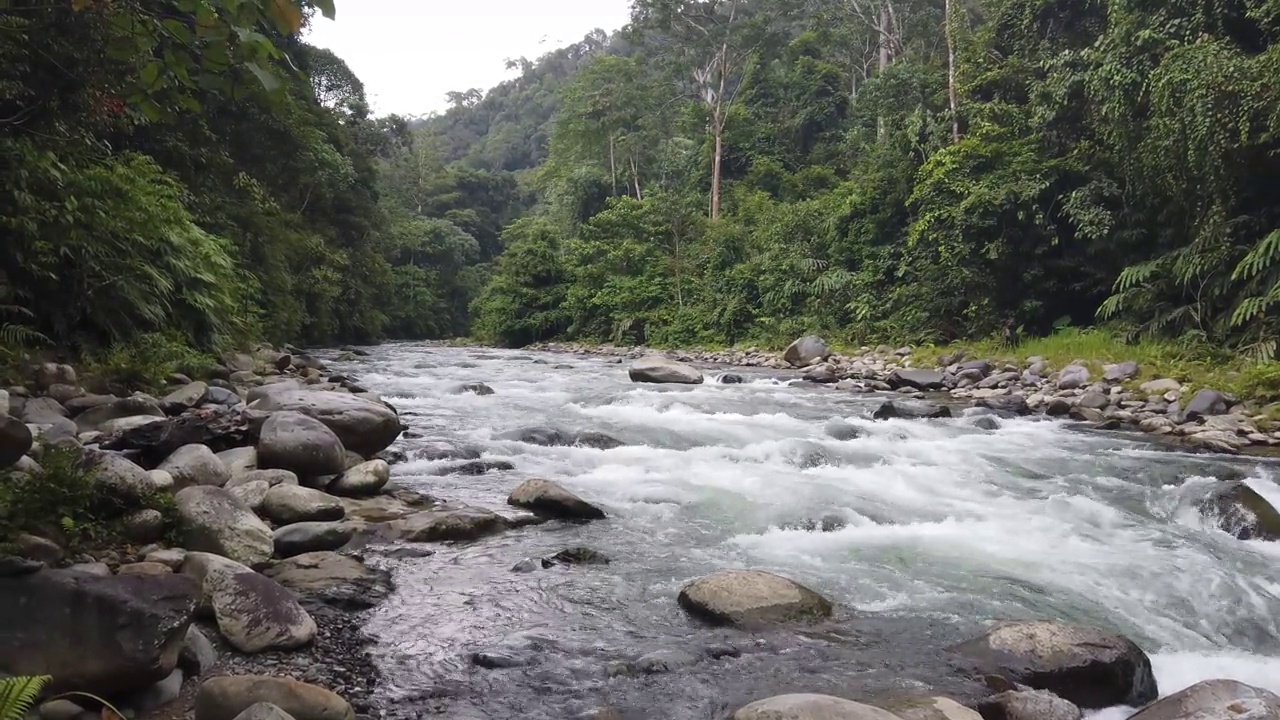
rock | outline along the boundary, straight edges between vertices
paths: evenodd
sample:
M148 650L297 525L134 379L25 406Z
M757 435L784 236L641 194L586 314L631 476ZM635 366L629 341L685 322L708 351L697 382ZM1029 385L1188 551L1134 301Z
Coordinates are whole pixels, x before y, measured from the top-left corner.
M1149 381L1144 383L1140 386L1140 390L1147 395L1163 395L1168 392L1180 392L1182 388L1181 382L1173 379L1165 378Z
M270 412L295 411L316 419L328 426L338 437L345 448L366 457L372 456L391 445L403 430L397 412L385 405L347 393L315 390L287 390L271 394L252 403L251 408Z
M260 512L266 499L267 494L272 486L263 480L250 480L239 484L227 487L228 491L256 513Z
M1072 409L1072 405L1065 398L1059 397L1053 397L1048 402L1045 409L1046 416L1055 417L1060 417L1069 415Z
M198 588L188 578L176 575L132 575L103 577L67 571L47 570L0 581L0 672L16 675L54 675L48 692L57 693L72 690L113 696L146 688L169 675L174 668L198 599Z
M1016 382L1021 378L1021 374L1014 371L1010 371L992 375L984 379L977 383L977 387L981 389L992 389L997 388L1003 385L1007 386Z
M389 522L385 529L392 537L408 542L438 542L472 540L502 531L510 527L506 519L488 510L477 508L463 507L434 511L418 512Z
M252 356L245 353L229 353L221 358L222 363L230 372L252 372L256 366L256 362Z
M96 562L87 562L70 565L65 569L69 572L74 572L99 577L109 577L113 575L110 568L106 563ZM42 568L44 563L38 563Z
M77 385L77 374L73 367L65 364L44 363L36 366L35 371L35 385L37 390L43 392L55 384L71 385Z
M812 590L791 580L767 572L751 570L726 570L709 575L689 583L679 593L678 602L688 613L718 624L748 625L769 624L829 617L832 612L832 603Z
M945 378L942 372L934 370L916 369L898 369L889 375L886 381L894 390L906 387L924 391L931 390L939 390L945 388Z
M236 716L235 720L295 720L292 715L287 713L275 705L268 702L259 702L251 706Z
M897 418L914 419L947 418L953 417L949 407L925 401L892 400L884 403L873 413L873 419L882 420Z
M896 716L883 709L831 696L815 694L792 694L772 697L754 702L740 709L732 715L732 720L901 720Z
M67 410L53 398L41 397L24 400L19 418L28 425L48 426L49 429L40 434L45 437L52 435L60 437L75 437L79 431L75 422L67 418Z
M1248 435L1256 433L1257 429L1252 420L1242 414L1229 414L1205 417L1203 425L1206 431L1214 431L1242 435Z
M999 430L1001 426L999 421L995 416L987 415L982 415L973 419L972 423L974 427L988 431L994 431Z
M206 382L196 381L187 384L167 394L160 402L162 408L174 414L196 407L203 403L209 394L209 387Z
M178 449L186 445L206 445L215 453L242 446L256 444L259 425L250 422L251 418L237 409L205 405L176 417L164 418L116 433L102 443L102 448L116 450L136 450L144 463L158 464Z
M903 720L983 720L977 712L947 697L925 697L899 700L886 704L885 708Z
M189 627L178 659L178 667L189 677L195 677L202 676L216 665L218 659L217 652L213 645L205 636L201 630L193 625Z
M1202 448L1214 452L1233 454L1243 447L1248 444L1248 440L1230 432L1214 431L1201 431L1186 437L1187 444L1193 447Z
M53 384L45 392L45 394L63 404L65 408L66 403L74 399L85 395L85 391L78 387L68 384Z
M89 432L99 430L109 421L130 417L148 417L165 418L165 413L153 399L143 396L135 396L126 398L119 398L108 404L99 406L86 410L74 419L79 432Z
M32 433L25 423L18 419L4 414L0 414L0 470L15 464L25 456L31 449L33 441Z
M980 671L1003 675L1015 682L1037 689L1047 690L1085 709L1097 709L1120 705L1139 706L1156 698L1158 694L1149 659L1137 645L1123 636L1088 627L1047 621L1018 621L997 624L981 637L958 645L954 650L977 661Z
M1136 377L1140 371L1138 363L1134 361L1126 361L1113 365L1109 365L1104 368L1103 380L1110 383L1116 383L1126 381Z
M488 396L494 394L494 390L489 386L482 382L469 382L459 385L452 390L453 394L458 394L471 393L480 396Z
M205 402L226 407L234 407L238 405L242 402L241 398L235 391L225 388L213 386L208 388Z
M1225 395L1217 391L1209 389L1201 389L1188 403L1185 410L1185 415L1188 420L1195 420L1203 417L1226 414L1228 410L1228 403Z
M1109 406L1110 402L1110 398L1105 394L1098 392L1088 391L1079 399L1078 406L1081 407L1096 410L1102 410Z
M165 529L165 518L161 512L154 509L147 508L134 511L121 518L121 528L124 536L135 543L146 544L159 541L164 535Z
M826 341L817 336L806 336L796 340L783 352L783 360L794 367L806 367L819 362L824 362L831 356L832 352Z
M1245 482L1241 481L1216 482L1206 498L1199 503L1201 512L1215 520L1220 529L1242 540L1260 540L1275 541L1280 540L1280 512Z
M287 678L260 676L225 676L208 679L200 687L195 697L194 720L233 720L243 712L257 703L270 703L297 720L355 720L355 713L349 704L338 695L322 688Z
M1031 409L1026 398L1020 395L1004 395L979 399L974 405L992 410L998 413L1019 416L1023 416L1031 414Z
M310 552L338 550L350 541L360 525L352 522L303 522L287 525L276 530L273 536L276 555L286 558Z
M1057 387L1061 390L1067 390L1080 388L1088 384L1090 377L1090 373L1088 369L1082 365L1076 364L1072 364L1063 368L1059 373Z
M1280 697L1272 692L1229 679L1212 679L1203 681L1152 703L1130 716L1130 720L1274 720L1280 716Z
M128 706L141 714L149 713L170 703L177 699L181 692L184 675L183 670L175 668L167 677L129 698Z
M248 385L261 379L255 372L249 371L238 371L230 374L229 379L231 383L238 385Z
M80 713L85 712L81 706L69 700L63 699L54 699L43 703L38 707L37 714L41 720L74 720Z
M1072 703L1050 692L1042 690L1016 690L1003 692L980 701L977 708L983 720L1081 720L1082 716L1081 710Z
M226 557L251 567L269 561L274 549L271 531L253 512L248 506L225 489L208 486L192 486L178 492L175 497L179 519L179 528L185 549L211 553Z
M688 365L660 356L648 356L636 360L630 367L628 371L629 378L634 382L643 383L674 384L700 384L704 382L703 374L698 370Z
M172 477L176 491L194 485L224 486L230 479L232 474L207 446L199 444L191 444L178 448L156 468L168 472Z
M233 477L226 485L226 489L233 489L239 486L255 483L265 483L269 488L278 485L299 485L299 480L296 474L291 471L280 469L265 469L263 470L247 470Z
M722 384L741 384L744 382L744 378L740 375L735 373L723 373L715 378L715 382Z
M258 467L263 468L277 468L289 470L304 478L339 474L345 470L345 450L341 441L334 432L320 421L296 411L274 412L263 424L258 444Z
M347 610L360 610L370 608L389 594L391 587L389 573L369 568L357 560L334 552L311 552L279 561L264 569L263 573L309 602L320 602Z
M246 472L258 469L257 450L254 446L232 448L215 454L229 471L234 479Z
M830 384L838 382L840 378L835 368L830 363L821 363L807 369L802 376L803 380L820 384Z
M307 645L313 640L317 630L315 622L291 594L277 582L261 574L248 570L221 566L210 569L204 580L204 592L210 598L219 631L234 648L246 653L295 649Z
M263 513L274 522L283 525L300 522L341 520L345 515L345 509L338 498L318 490L294 485L276 485L268 491L262 506Z
M180 548L173 548L171 549L162 549L149 552L143 558L144 562L158 563L167 566L172 570L177 571L181 568L186 555L186 551Z
M127 506L139 506L162 489L157 479L134 463L122 456L111 452L86 453L85 461L92 470L94 483L102 487L105 492Z
M574 565L605 565L610 563L610 558L592 549L583 547L576 547L559 551L549 559L556 563Z
M626 445L623 442L611 436L601 432L591 431L584 431L575 434L572 439L573 446L604 450L614 449Z
M828 436L840 441L846 441L856 439L862 436L863 432L855 426L847 422L840 420L830 420L824 427L824 431Z
M597 507L587 502L558 484L551 481L540 479L530 479L518 486L509 496L507 502L513 506L525 508L539 514L565 519L582 519L589 520L606 518L605 513Z
M63 558L65 553L62 547L52 540L34 535L25 533L19 535L13 540L13 544L16 548L17 554L21 557L40 562L50 566L58 564Z
M377 494L387 483L390 479L390 466L386 461L379 459L374 459L359 464L353 467L349 468L329 485L328 491L335 495L351 497L369 496Z

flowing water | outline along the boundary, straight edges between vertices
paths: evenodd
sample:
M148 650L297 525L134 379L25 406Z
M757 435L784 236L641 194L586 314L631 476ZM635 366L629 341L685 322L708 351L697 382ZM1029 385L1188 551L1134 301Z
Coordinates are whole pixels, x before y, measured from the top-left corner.
M1043 419L1004 420L996 432L977 429L970 419L872 422L868 417L883 399L790 382L795 375L736 369L746 382L688 387L631 384L623 366L601 358L403 344L378 347L355 362L331 362L395 404L416 435L470 442L516 469L479 476L438 476L440 463L412 460L394 467L395 481L435 496L507 512L505 497L525 477L552 478L605 509L610 519L587 525L552 524L523 528L474 543L436 546L432 557L387 559L399 588L370 618L389 716L575 719L607 704L627 718L686 720L721 718L749 700L784 692L819 691L872 701L934 692L972 700L981 690L945 648L1000 618L1051 618L1109 627L1129 635L1152 656L1162 695L1209 677L1231 677L1280 692L1280 544L1238 541L1199 516L1193 501L1213 478L1234 467L1263 495L1280 503L1280 489L1265 463L1170 453L1129 435L1089 433ZM709 628L686 617L674 600L683 583L720 568L768 569L805 583L838 603L837 617L818 627L755 633ZM532 426L607 433L627 444L612 450L536 446L498 438L505 431ZM517 561L583 545L610 556L612 564L511 571ZM842 442L825 435L824 426L837 417L859 427L864 436ZM459 382L485 381L495 395L456 394ZM471 661L479 650L512 666L486 670ZM839 515L845 527L823 533L820 519ZM401 439L408 455L425 439Z

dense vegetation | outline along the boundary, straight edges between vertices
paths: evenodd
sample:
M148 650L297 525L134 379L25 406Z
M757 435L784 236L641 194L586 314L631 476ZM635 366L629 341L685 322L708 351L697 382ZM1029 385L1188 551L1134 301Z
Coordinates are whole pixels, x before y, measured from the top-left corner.
M0 3L0 321L5 345L45 342L79 351L178 343L209 350L254 339L324 342L467 335L512 346L555 337L675 345L772 343L815 330L846 341L939 342L1107 323L1139 333L1275 357L1280 290L1280 48L1280 0L635 0L632 23L611 38L598 32L536 61L516 60L517 77L491 90L454 92L450 111L423 119L371 118L361 83L340 59L299 39L311 13L334 10L327 0L9 1Z

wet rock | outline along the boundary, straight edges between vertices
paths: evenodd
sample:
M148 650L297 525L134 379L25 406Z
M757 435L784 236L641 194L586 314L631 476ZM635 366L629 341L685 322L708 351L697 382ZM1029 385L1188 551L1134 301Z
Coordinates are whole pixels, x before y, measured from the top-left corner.
M715 381L720 384L741 384L745 381L742 376L735 373L724 373L716 377Z
M426 440L413 450L413 459L429 461L454 460L471 460L480 458L481 452L478 448L456 445L452 441L440 439L441 440ZM543 430L541 429L527 429L523 430L512 431L499 435L499 439L511 439L528 442L522 439L521 434L530 430Z
M171 674L196 606L198 590L189 578L175 575L133 575L102 577L67 571L47 570L0 581L0 672L16 675L54 675L49 691L55 693L70 690L116 695L143 689Z
M553 565L548 559L532 558L525 558L514 565L510 570L511 572L525 574L535 572L541 569L547 569Z
M441 510L420 512L387 523L387 529L392 536L407 542L437 542L473 540L508 529L508 523L501 515L479 508L464 507Z
M1069 401L1061 397L1052 397L1047 403L1045 409L1045 414L1051 417L1060 417L1069 415L1073 408Z
M824 427L824 432L830 437L837 440L844 441L853 440L862 437L864 433L857 427L847 422L840 420L830 420Z
M453 389L454 394L472 393L478 396L486 396L493 395L495 391L491 387L484 383L480 382L468 382L460 385Z
M1185 415L1188 420L1195 420L1203 417L1226 414L1229 408L1226 396L1222 393L1209 389L1201 389L1188 403L1185 410Z
M733 713L732 720L900 720L895 715L883 709L827 695L809 694L793 694L772 697L754 702Z
M178 667L189 677L195 677L202 676L213 668L218 659L217 651L201 630L193 625L188 628L178 661Z
M593 431L584 431L574 435L572 444L576 446L604 450L614 449L626 445L621 441L604 433Z
M698 655L682 650L658 650L642 656L635 661L633 665L635 671L647 675L668 673L691 667L697 664L700 659Z
M660 356L650 356L636 360L630 367L628 371L629 378L634 382L641 383L674 384L700 384L704 382L703 374L697 369L685 364Z
M391 472L389 464L385 461L380 459L374 459L359 464L349 468L329 485L328 492L338 496L355 497L369 496L377 494L389 481Z
M573 443L570 435L557 429L548 427L527 427L501 433L498 437L499 439L512 440L528 444L550 447L559 446L567 446Z
M287 590L274 580L251 570L234 568L224 565L210 569L204 580L204 592L210 599L219 631L233 647L242 652L255 653L273 650L291 650L307 645L313 640L317 630L315 622Z
M296 411L274 412L263 425L257 448L257 463L260 468L277 468L289 470L304 478L340 474L346 469L344 446L336 434L320 421Z
M934 370L918 369L898 369L889 375L886 380L892 389L911 388L922 391L933 390L939 390L945 388L945 377L942 372Z
M1215 452L1231 454L1237 453L1240 449L1248 444L1248 440L1234 433L1218 431L1201 431L1186 437L1186 444L1194 448L1199 448Z
M231 473L222 462L207 446L200 444L190 444L177 449L156 468L168 472L174 481L174 488L178 490L195 485L224 486L231 478Z
M610 559L603 554L590 548L579 547L562 550L551 556L550 560L556 563L575 565L604 565L610 563Z
M1046 621L1017 621L997 624L981 637L955 646L955 651L976 661L981 671L997 673L1035 689L1048 690L1086 710L1119 705L1139 706L1156 698L1158 694L1149 659L1137 645L1123 636L1089 627Z
M25 423L16 418L0 413L0 470L13 465L23 458L31 449L33 441L32 433Z
M1197 683L1179 692L1154 702L1130 716L1130 720L1274 720L1280 717L1280 697L1272 692L1233 680L1221 679L1212 679Z
M353 558L333 552L312 552L281 560L263 569L264 574L298 595L304 602L325 604L344 610L360 610L372 607L388 595L392 586L389 573L371 568Z
M794 367L806 367L819 362L824 362L831 356L832 351L827 342L819 336L805 336L794 341L783 353L783 360Z
M258 703L271 703L298 720L355 720L355 713L349 704L338 695L323 688L287 678L260 676L225 676L208 679L200 687L195 697L194 720L233 720L250 707Z
M178 492L174 497L179 517L179 531L186 549L219 555L251 567L268 561L274 552L271 530L260 520L248 506L225 489L208 486L192 486Z
M282 558L286 558L310 552L338 550L349 542L359 528L359 523L344 522L304 522L287 525L276 530L273 535L276 554Z
M348 393L317 390L286 390L258 399L249 406L254 409L272 412L295 411L314 418L326 425L336 434L345 448L368 458L391 445L399 436L403 428L396 412L386 405Z
M1082 716L1081 710L1074 704L1050 692L1041 690L1003 692L983 700L978 705L978 711L984 720L1081 720Z
M509 496L507 501L510 505L527 509L536 513L564 519L578 519L589 520L605 518L605 513L597 507L585 501L559 484L543 479L530 479L518 486Z
M882 420L898 418L913 419L949 418L953 415L949 407L926 401L892 400L884 403L873 413L873 419Z
M989 415L983 415L973 419L972 423L974 427L988 431L995 431L1001 428L1000 422L996 417Z
M767 624L825 618L832 613L832 604L819 594L791 580L766 572L751 570L727 570L703 577L688 584L679 593L678 602L690 614L718 624L748 625Z
M278 524L285 525L302 522L328 521L341 520L345 515L345 510L340 499L321 491L306 487L291 485L277 485L269 489L263 502L262 513Z
M1201 512L1215 520L1220 529L1242 540L1262 540L1275 541L1280 540L1280 512L1245 482L1241 481L1217 482L1210 490L1208 496L1198 504Z

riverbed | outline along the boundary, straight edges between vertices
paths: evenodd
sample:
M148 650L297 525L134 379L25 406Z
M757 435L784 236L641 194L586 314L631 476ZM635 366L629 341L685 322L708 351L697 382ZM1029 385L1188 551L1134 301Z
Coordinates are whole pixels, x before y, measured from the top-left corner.
M1129 635L1151 655L1162 696L1209 677L1229 677L1280 692L1280 546L1236 540L1195 509L1196 491L1228 473L1242 473L1255 490L1280 505L1273 466L1256 461L1174 453L1133 436L1087 432L1047 419L1002 419L994 432L977 426L973 419L871 421L871 414L887 396L859 395L799 382L791 372L704 367L709 382L698 386L636 385L608 358L391 343L353 361L329 361L398 407L413 436L396 443L411 459L394 467L395 482L444 499L510 512L504 498L524 478L552 478L607 511L609 519L587 525L543 524L469 544L435 546L431 557L376 557L395 572L397 590L367 621L384 682L381 704L390 717L575 719L611 706L624 718L710 720L760 696L810 690L874 701L931 693L971 700L985 691L945 649L998 619L1047 618L1097 625ZM710 628L687 617L674 600L683 583L718 569L746 567L770 570L802 582L838 603L836 618L818 627L752 633ZM412 459L416 448L440 438L481 448L485 459L509 461L516 469L471 475L438 475L446 463ZM544 447L501 438L504 432L531 426L606 433L626 444L615 449ZM511 571L515 564L581 545L605 554L611 564ZM855 426L861 437L837 441L825 429L833 419ZM492 396L457 391L464 382L486 382ZM742 384L711 382L726 371L741 376Z

